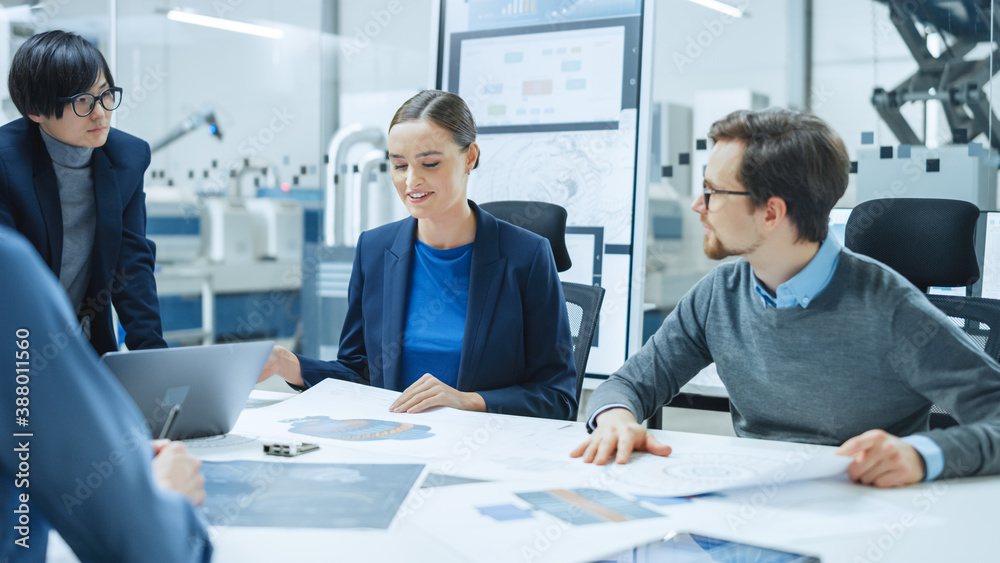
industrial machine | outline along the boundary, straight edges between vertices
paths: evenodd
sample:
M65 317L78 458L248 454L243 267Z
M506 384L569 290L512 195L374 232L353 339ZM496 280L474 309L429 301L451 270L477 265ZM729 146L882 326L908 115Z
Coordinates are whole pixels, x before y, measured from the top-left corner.
M282 194L276 168L260 156L244 159L241 167L221 176L212 191L195 181L185 186L152 184L146 186L147 234L157 245L157 265L156 274L165 339L175 343L227 341L232 339L293 338L297 326L304 230L304 205L290 198L280 199L258 196L259 186L278 186L277 193ZM156 151L205 125L212 136L222 138L212 109L207 107L193 114L152 145Z
M900 142L901 146L864 146L857 152L857 202L886 197L923 197L959 199L972 202L984 210L996 208L997 151L1000 147L1000 122L992 108L989 92L991 80L1000 68L995 42L1000 40L1000 6L992 0L930 0L919 2L904 0L878 0L889 6L891 20L917 64L917 71L890 90L878 87L873 91L872 104ZM900 111L907 104L924 103L926 115L928 101L939 103L949 128L940 139L927 139L935 133L926 129L926 118L922 136L917 134ZM981 135L986 136L986 144L975 140ZM986 44L986 53L979 47Z
M336 358L343 323L347 310L347 292L352 269L356 241L364 230L393 220L394 196L388 177L388 161L385 136L381 129L355 124L340 129L329 143L327 175L323 201L322 235L319 240L307 242L304 249L302 274L302 321L303 325L302 350L306 356L329 360Z

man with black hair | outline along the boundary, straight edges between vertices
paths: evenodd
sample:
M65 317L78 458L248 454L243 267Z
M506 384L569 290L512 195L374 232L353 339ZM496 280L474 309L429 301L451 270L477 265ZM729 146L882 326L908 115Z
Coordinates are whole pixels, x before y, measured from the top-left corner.
M51 31L31 36L14 54L8 81L11 99L23 117L0 127L0 225L16 229L28 239L65 288L84 334L99 354L118 349L111 313L112 303L126 331L125 343L132 349L164 347L154 275L155 245L145 235L146 224L143 176L151 160L148 143L110 127L111 112L121 103L123 89L116 87L107 62L96 47L78 35L61 31Z

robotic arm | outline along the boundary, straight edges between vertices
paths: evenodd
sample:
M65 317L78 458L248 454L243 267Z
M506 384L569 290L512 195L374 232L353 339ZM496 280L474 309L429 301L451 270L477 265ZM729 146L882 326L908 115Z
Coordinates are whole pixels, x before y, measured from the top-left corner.
M151 152L154 153L172 143L187 134L199 128L204 125L208 126L211 134L220 140L222 139L222 135L217 123L214 111L211 107L206 107L192 114L188 117L179 125L155 142L151 143Z
M964 143L987 131L992 119L992 128L1000 132L1000 121L992 111L988 93L983 91L1000 67L1000 55L994 53L991 66L990 56L980 60L964 58L981 42L990 42L990 50L997 48L990 40L990 25L996 41L1000 41L1000 9L995 9L997 19L991 20L991 0L878 0L889 6L891 20L918 64L918 71L890 91L877 86L872 97L872 104L900 142L913 145L925 144L901 115L900 108L910 102L937 100L941 102L955 143ZM939 56L932 55L927 45L928 32L935 32L945 39L944 49ZM1000 133L992 139L992 146L1000 151Z

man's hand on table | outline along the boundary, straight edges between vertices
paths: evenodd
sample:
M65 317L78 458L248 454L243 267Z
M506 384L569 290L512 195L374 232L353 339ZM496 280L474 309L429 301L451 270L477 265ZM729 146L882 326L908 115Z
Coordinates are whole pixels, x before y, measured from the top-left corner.
M925 464L923 458L913 446L900 438L882 430L871 430L848 440L835 452L839 455L852 457L853 461L848 468L848 475L852 481L881 488L897 487L916 483L923 480L925 473Z
M626 408L612 408L600 414L595 420L596 428L586 441L571 452L570 457L582 457L584 462L603 465L609 462L613 453L616 452L615 461L620 464L625 464L634 450L647 451L655 455L668 456L672 451L670 447L657 441L647 429L638 424L633 414Z

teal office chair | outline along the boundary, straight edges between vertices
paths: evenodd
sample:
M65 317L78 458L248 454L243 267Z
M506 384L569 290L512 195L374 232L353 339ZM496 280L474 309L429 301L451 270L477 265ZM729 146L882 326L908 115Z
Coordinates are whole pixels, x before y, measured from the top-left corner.
M565 243L566 209L551 203L531 201L498 201L481 204L480 208L498 218L535 233L546 238L551 246L558 271L563 272L573 266ZM600 310L605 293L604 288L561 281L573 337L573 351L576 370L576 397L579 405L590 351L598 323Z
M856 206L849 217L846 227L845 246L852 251L874 258L894 269L925 293L929 287L970 287L979 280L980 271L975 251L975 232L980 210L972 203L954 200L914 198L893 198L867 201ZM1000 361L1000 300L938 295L927 295L928 300L948 316L978 347L995 360ZM956 419L935 404L931 410L930 428L945 428L957 424Z

